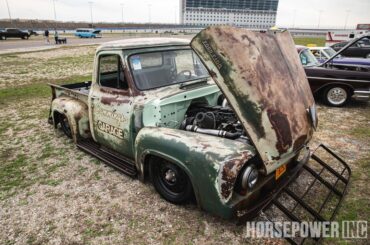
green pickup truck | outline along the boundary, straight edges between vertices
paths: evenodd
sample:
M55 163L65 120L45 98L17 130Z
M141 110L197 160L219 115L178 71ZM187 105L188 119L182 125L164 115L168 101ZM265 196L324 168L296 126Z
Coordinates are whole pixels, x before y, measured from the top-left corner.
M150 180L161 196L172 203L179 204L194 200L200 208L224 218L236 217L240 220L254 216L265 207L290 183L295 180L311 157L311 152L307 146L317 125L315 102L289 32L269 32L261 33L230 27L210 27L197 34L192 41L172 38L151 38L129 39L102 44L96 51L92 81L59 86L51 84L52 98L49 121L55 128L59 128L76 143L77 147L93 155L117 169L142 181Z

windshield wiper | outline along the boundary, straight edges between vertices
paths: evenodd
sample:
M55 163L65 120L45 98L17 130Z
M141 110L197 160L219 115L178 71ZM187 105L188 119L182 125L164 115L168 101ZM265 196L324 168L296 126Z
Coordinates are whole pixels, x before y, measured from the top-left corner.
M203 78L201 79L195 80L191 82L190 81L184 82L180 84L180 89L190 86L196 85L199 84L206 83L208 82L208 78Z

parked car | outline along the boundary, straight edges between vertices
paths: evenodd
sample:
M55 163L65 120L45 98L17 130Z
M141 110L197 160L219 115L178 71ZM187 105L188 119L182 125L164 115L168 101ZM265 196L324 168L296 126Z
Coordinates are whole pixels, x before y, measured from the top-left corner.
M315 171L306 165L311 155L307 146L317 125L315 103L302 67L297 56L292 38L288 32L276 32L262 33L231 27L210 27L198 34L189 45L189 40L170 38L151 38L129 39L106 43L97 49L94 64L93 81L63 85L51 84L52 94L49 121L56 128L60 126L66 136L72 138L79 148L95 156L121 171L142 181L151 180L158 193L169 202L179 204L190 201L194 195L200 208L224 218L235 218L242 219L256 215L283 192L305 168ZM347 178L336 172L340 179L347 186ZM350 169L343 161L349 179ZM334 190L342 197L345 192ZM255 59L244 59L252 54ZM276 44L269 48L272 42Z
M345 105L351 98L356 100L365 101L370 101L370 72L362 70L353 70L341 69L333 65L332 61L341 51L334 56L328 59L325 63L321 64L310 51L306 46L296 46L301 62L304 67L309 83L311 90L314 94L316 96L323 99L326 104L337 107ZM353 42L360 40L356 38Z
M75 36L82 38L100 38L102 37L101 32L101 30L92 29L88 28L79 28L81 29L76 29L75 34Z
M30 36L31 35L27 32L19 30L21 29L13 28L6 28L5 30L0 32L0 40L4 40L8 38L17 38L28 39Z
M370 43L369 38L364 38L364 40L353 44L347 49L341 53L342 56L351 57L370 58ZM331 46L337 52L350 43L351 42L340 42L342 43L338 43Z
M342 55L337 55L332 61L332 66L342 69L353 70L362 70L370 72L370 59L358 58L346 57L340 56ZM330 47L309 47L310 50L320 63L324 63L327 60L335 55L336 55L336 51L334 50Z

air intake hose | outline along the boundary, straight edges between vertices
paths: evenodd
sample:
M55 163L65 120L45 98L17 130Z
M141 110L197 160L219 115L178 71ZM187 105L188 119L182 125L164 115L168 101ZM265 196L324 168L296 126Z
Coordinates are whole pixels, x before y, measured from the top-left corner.
M241 133L238 132L232 133L222 130L208 129L200 128L197 126L193 125L190 125L186 126L186 131L198 132L199 133L211 135L226 138L231 139L235 139L241 136Z

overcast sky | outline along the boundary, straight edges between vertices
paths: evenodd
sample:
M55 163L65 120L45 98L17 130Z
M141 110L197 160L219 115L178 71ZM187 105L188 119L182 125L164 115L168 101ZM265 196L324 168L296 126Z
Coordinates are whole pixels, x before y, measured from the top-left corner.
M280 0L277 15L277 25L287 27L317 27L320 19L320 27L335 27L342 28L345 24L346 17L348 14L347 28L354 28L357 23L370 23L370 0ZM117 22L121 21L121 5L123 2L124 18L124 22L141 22L172 23L179 22L179 0L92 0L92 7L93 21ZM54 19L53 0L0 0L0 19L8 18L6 1L8 1L12 18L45 19ZM90 13L89 0L55 0L57 20L68 21L90 21Z

